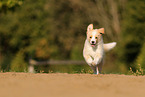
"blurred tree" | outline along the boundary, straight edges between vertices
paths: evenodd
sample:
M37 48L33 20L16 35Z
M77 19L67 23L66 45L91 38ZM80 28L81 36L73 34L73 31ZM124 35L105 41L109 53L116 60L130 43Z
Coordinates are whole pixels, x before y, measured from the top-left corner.
M11 67L11 71L16 72L20 72L27 71L28 66L27 68L27 62L26 64L25 60L24 56L25 58L24 53L23 51L19 51L12 61L11 64L10 69Z
M22 5L23 1L22 3L23 0L1 0L0 3L0 13L3 12L7 12L9 10L14 11L16 7Z
M144 42L140 52L138 56L137 57L135 64L135 65L139 66L137 65L140 64L140 65L144 71L145 74L145 42ZM139 69L138 67L136 68Z
M21 67L19 63L23 65L24 70L30 57L31 58L39 60L58 59L73 59L78 60L83 59L82 55L82 51L84 42L86 35L86 29L88 24L92 23L98 26L94 28L104 27L106 31L106 37L104 37L105 41L115 40L119 40L120 30L120 22L122 18L122 12L124 8L125 0L117 0L119 1L111 0L102 1L100 0L91 0L87 1L81 0L29 0L25 0L21 6L13 13L8 11L7 14L0 14L0 50L1 54L0 54L2 69L11 69L15 71L22 71L22 69L18 70L17 67ZM18 1L15 5L19 4L19 0L14 1ZM6 7L0 7L4 9ZM7 0L10 1L14 0Z
M123 32L121 37L121 41L120 43L122 46L120 50L122 62L123 61L126 65L127 63L128 69L131 67L135 70L136 66L134 63L138 55L140 55L141 60L143 57L143 55L138 53L143 53L143 51L141 51L141 48L143 48L143 46L145 39L144 41L145 37L144 39L145 33L145 10L144 12L145 6L145 0L128 0L128 2L126 6L127 6L125 12L124 11L124 16L122 26L122 32ZM142 63L137 63L140 64Z
M0 31L0 66L3 62L4 61L8 64L6 65L7 66L3 65L0 67L4 70L9 70L9 64L8 66L9 62L8 59L12 59L10 58L12 57L8 56L5 58L6 53L3 51L8 47L7 44L4 44L8 42L8 38L7 40L8 37L4 37L7 36L8 33L2 33L4 32ZM18 6L22 5L23 1L24 0L0 0L0 17L5 15L2 13L6 13L8 11L14 11ZM2 25L6 26L8 24L4 25L6 23L2 22L5 23ZM8 54L11 55L11 54L12 53Z

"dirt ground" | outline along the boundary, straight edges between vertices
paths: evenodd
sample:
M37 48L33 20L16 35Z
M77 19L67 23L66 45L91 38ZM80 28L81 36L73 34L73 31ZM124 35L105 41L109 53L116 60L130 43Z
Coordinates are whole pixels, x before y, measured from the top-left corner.
M99 75L89 74L70 74L60 73L42 74L22 73L17 73L11 72L9 73L0 73L0 97L145 97L145 76L134 76L126 75L108 74Z

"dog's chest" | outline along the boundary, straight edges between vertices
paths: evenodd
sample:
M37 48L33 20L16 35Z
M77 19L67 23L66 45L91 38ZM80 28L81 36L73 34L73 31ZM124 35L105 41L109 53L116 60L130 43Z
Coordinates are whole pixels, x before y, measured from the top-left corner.
M88 55L89 55L93 58L97 56L98 55L102 55L103 53L102 48L98 47L92 48L94 47L88 46L86 48L85 46L85 51L87 54Z
M90 47L89 49L88 47L88 54L93 58L97 56L98 54L99 56L101 52L102 51L98 49L100 48L94 48Z
M88 54L92 56L94 56L96 53L96 49L94 49L91 47L86 47L85 49L87 53Z
M84 55L88 55L92 57L93 59L98 56L103 56L104 52L103 46L103 42L97 46L96 47L92 47L88 41L86 39L84 48L83 53Z

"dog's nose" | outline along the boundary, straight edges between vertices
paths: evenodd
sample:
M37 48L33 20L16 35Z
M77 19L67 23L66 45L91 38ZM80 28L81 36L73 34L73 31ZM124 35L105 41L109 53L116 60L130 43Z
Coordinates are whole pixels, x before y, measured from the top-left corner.
M92 41L92 44L96 43L94 42L96 41Z

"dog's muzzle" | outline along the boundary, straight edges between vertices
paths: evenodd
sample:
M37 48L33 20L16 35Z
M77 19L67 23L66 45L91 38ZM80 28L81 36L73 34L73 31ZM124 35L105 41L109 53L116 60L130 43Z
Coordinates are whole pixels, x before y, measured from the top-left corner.
M91 41L91 46L94 47L95 45L95 41Z

